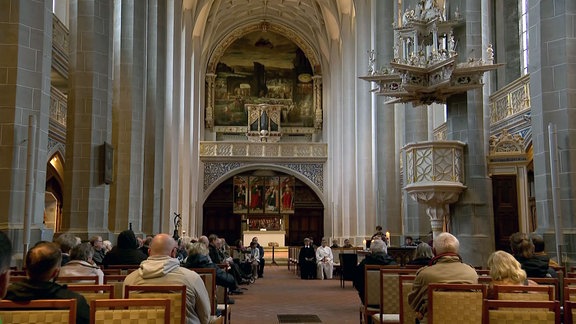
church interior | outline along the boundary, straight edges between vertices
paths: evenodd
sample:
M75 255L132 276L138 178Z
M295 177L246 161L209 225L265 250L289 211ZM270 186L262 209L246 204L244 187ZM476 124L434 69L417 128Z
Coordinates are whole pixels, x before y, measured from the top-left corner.
M19 265L28 246L67 232L86 240L97 234L115 243L117 234L130 227L139 237L159 233L197 237L216 233L230 243L258 236L266 249L276 247L279 257L308 238L363 246L380 225L393 246L400 247L407 236L426 243L445 230L459 238L462 258L473 266L484 266L494 250L509 250L509 236L514 232L537 233L544 237L548 254L562 265L576 265L576 152L576 2L559 0L243 0L49 1L9 0L0 2L0 175L0 230L7 232L15 247L14 263Z

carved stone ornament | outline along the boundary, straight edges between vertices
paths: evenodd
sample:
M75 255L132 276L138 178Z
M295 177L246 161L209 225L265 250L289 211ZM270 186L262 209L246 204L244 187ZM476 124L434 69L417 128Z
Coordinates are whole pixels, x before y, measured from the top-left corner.
M524 140L522 136L518 134L510 134L508 129L504 129L499 136L493 135L490 138L489 142L491 155L500 154L504 153L505 154L510 153L517 154L521 154L525 153L524 144Z

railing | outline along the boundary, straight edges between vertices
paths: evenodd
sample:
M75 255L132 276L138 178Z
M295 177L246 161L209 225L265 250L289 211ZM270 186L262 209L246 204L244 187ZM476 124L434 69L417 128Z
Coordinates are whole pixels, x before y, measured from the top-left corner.
M293 158L299 161L322 162L327 161L327 144L323 143L267 143L245 142L200 142L200 159L204 161L216 159L229 158L236 160L253 160L263 161L263 159L287 161Z
M490 118L490 122L491 126L508 118L524 111L529 110L531 106L530 101L530 95L529 91L530 79L530 75L525 75L490 96L490 109L491 113Z
M67 99L65 95L56 88L52 87L51 89L50 114L50 119L66 128L67 108Z
M53 23L52 46L52 67L66 79L68 75L69 55L69 31L67 27L53 14Z

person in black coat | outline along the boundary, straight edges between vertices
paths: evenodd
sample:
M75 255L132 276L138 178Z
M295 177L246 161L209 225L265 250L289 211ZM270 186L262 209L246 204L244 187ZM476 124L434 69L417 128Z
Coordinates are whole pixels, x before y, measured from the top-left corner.
M316 279L316 260L315 251L311 244L311 240L308 238L304 238L304 246L300 249L299 256L299 263L300 269L301 279Z
M427 243L423 242L422 242L415 248L414 258L406 264L411 265L416 265L425 266L429 265L430 262L434 256L432 249Z
M365 265L397 265L393 258L387 255L387 247L385 243L380 239L376 239L371 242L370 248L370 252L360 263L356 268L354 274L353 282L363 304L364 304L365 269Z
M124 230L119 235L117 241L117 245L113 247L111 251L106 254L103 261L103 265L106 267L109 265L139 265L143 261L147 259L147 256L138 249L138 245L135 234L132 230Z

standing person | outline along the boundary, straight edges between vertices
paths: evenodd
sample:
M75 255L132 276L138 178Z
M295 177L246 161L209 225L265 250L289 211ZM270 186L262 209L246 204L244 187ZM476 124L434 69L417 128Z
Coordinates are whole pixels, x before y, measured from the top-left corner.
M94 250L94 254L92 260L98 265L102 265L106 253L103 244L103 240L101 236L92 236L90 240L90 244L91 244Z
M371 242L370 252L358 265L355 269L353 278L354 286L358 292L361 301L364 305L365 271L365 265L395 265L396 263L393 258L387 255L387 247L385 243L382 239L376 239Z
M317 273L317 278L321 279L323 280L326 276L326 279L332 279L333 273L333 254L331 249L328 245L328 241L326 239L322 239L321 246L316 249Z
M10 279L10 266L12 255L12 244L10 240L5 233L0 231L0 299L3 299L6 294Z
M54 282L58 276L61 268L62 256L62 252L56 244L49 242L40 242L30 249L26 256L25 263L28 278L23 281L14 283L9 287L5 298L14 301L27 301L41 299L76 299L77 303L76 307L77 311L76 324L90 323L90 312L88 304L85 298L81 295L75 292L68 290L65 285L60 285Z
M304 246L300 249L299 256L299 260L301 279L315 279L316 275L316 260L314 248L311 246L311 242L309 238L304 238Z
M255 242L258 249L260 253L259 256L259 263L258 274L258 278L263 278L263 274L265 263L264 254L264 250L262 246L258 243L258 237L253 237L252 242Z
M113 247L111 251L106 254L103 262L104 266L113 265L137 265L146 260L146 256L138 249L138 245L136 237L132 230L123 230L119 235L117 241L117 245Z
M407 297L411 308L417 313L418 320L423 320L427 313L427 299L428 293L427 288L430 283L453 283L474 284L478 284L478 276L475 269L469 265L462 262L459 252L459 242L457 238L450 233L444 232L438 235L434 240L433 251L435 256L431 261L430 266L422 268L417 271L412 290Z
M70 257L70 261L60 269L60 276L98 276L98 283L99 285L103 284L104 274L98 265L94 264L93 260L94 250L90 243L83 243L71 249Z
M140 264L140 268L127 276L124 282L124 286L129 285L185 285L187 289L186 308L186 324L207 324L210 320L211 305L209 296L202 279L197 273L193 271L180 266L180 262L176 257L177 247L177 243L169 234L158 234L153 239L150 246L150 256Z
M382 226L378 225L377 227L376 225L376 232L372 235L371 239L373 240L378 237L380 237L383 241L385 237L385 235L382 231Z

